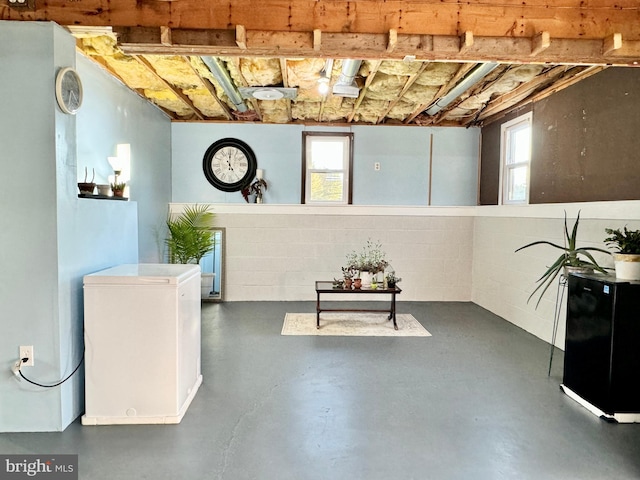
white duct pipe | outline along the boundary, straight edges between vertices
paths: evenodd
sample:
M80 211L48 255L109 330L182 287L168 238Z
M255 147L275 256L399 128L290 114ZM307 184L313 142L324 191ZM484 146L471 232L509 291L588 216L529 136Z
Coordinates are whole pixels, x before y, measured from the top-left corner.
M347 59L343 61L341 73L337 82L338 84L347 85L352 85L353 82L363 60L357 60Z
M333 95L340 96L351 97L356 98L359 93L359 89L355 82L355 77L359 70L362 60L357 60L347 59L343 61L342 70L337 82L334 84L333 91Z
M218 59L213 57L203 56L201 58L212 74L220 84L227 95L238 111L243 112L247 111L248 109L240 93L235 86L232 81L227 70L219 63Z
M439 99L430 107L425 111L429 115L434 115L445 108L466 91L480 81L499 65L496 63L485 63L476 67L453 88L445 95Z

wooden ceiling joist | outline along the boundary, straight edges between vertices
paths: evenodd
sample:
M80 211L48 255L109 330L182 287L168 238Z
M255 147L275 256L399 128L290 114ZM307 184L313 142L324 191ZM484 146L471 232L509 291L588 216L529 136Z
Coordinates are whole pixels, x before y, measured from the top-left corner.
M137 61L153 74L158 80L178 98L184 102L187 106L194 114L198 119L202 120L205 118L204 116L193 103L180 89L176 88L159 75L151 64L144 57L134 56L135 60Z
M283 57L387 59L402 59L407 56L415 56L417 60L477 62L495 61L505 63L522 63L525 58L541 63L599 65L638 65L640 61L640 40L622 40L622 34L617 34L595 39L580 39L552 38L549 32L542 32L530 37L481 37L469 31L462 36L445 36L394 34L390 33L380 34L329 33L316 31L298 32L235 29L206 31L200 30L171 29L171 45L163 43L162 29L151 27L114 27L121 49L127 54L196 55L231 56Z
M160 2L152 0L109 0L109 2L56 0L37 1L33 10L13 8L8 0L0 0L0 20L17 20L52 21L62 25L107 25L184 28L189 29L223 29L240 24L248 30L312 31L319 28L324 32L341 32L347 29L352 33L387 33L391 27L406 34L456 35L471 29L476 36L508 36L528 38L540 31L548 31L552 38L603 38L613 32L620 32L629 40L640 40L640 32L633 30L629 17L636 17L636 26L639 13L638 0L619 0L615 2L574 0L548 0L544 2L526 2L510 0L427 1L415 0L358 1L353 8L345 8L345 2L334 0L267 0L260 2L249 0L234 0L232 8L229 0L184 0L173 2Z

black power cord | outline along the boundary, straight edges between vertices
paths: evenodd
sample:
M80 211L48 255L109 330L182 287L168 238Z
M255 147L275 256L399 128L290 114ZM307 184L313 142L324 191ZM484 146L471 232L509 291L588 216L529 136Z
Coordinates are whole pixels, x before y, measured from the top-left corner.
M18 372L23 379L28 382L34 385L45 388L51 388L56 387L62 384L71 378L75 374L82 364L84 360L84 351L82 357L80 361L73 371L66 378L62 380L57 383L50 385L45 385L31 380L24 376L21 370L22 364L27 362L29 359L25 357L25 358L20 359L21 364L18 368Z

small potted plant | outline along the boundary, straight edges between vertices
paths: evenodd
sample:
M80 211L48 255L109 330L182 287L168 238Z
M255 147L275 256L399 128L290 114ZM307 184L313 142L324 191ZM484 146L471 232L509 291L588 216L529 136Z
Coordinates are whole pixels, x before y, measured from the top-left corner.
M168 236L165 241L168 248L169 263L187 264L192 263L199 264L200 260L212 250L215 244L214 232L209 228L213 225L214 214L207 205L197 205L191 206L186 206L181 214L167 217L166 223L168 230Z
M263 189L267 191L267 184L265 180L260 178L241 190L241 193L246 202L250 204L249 199L250 195L255 195L254 199L254 203L262 203Z
M402 280L401 278L396 276L394 271L393 270L387 273L385 278L387 283L387 287L391 289L395 289L397 284L398 283Z
M353 279L357 272L354 270L352 266L348 266L346 267L342 267L342 272L344 280L344 288L347 289L352 289Z
M93 169L93 173L91 181L87 183L87 178L88 174L86 166L85 169L85 176L83 182L78 182L78 187L81 194L86 195L93 195L96 185L94 182L95 176L95 169Z
M124 195L124 191L126 187L126 183L111 183L110 186L113 193L114 197L123 197Z
M615 266L616 277L621 279L632 280L640 280L640 230L628 230L626 226L622 229L612 229L608 228L604 230L610 236L605 239L605 243L609 246L617 250L613 253Z
M539 298L536 304L536 309L539 304L546 291L560 274L567 275L572 272L591 272L595 270L601 273L607 273L604 268L600 266L590 252L599 252L607 254L611 252L595 247L577 247L577 233L580 216L579 211L570 234L568 229L566 211L565 213L564 224L565 244L564 246L544 240L536 241L523 246L514 251L517 252L535 245L549 245L562 251L559 257L552 263L538 280L539 284L529 296L528 301L539 291Z

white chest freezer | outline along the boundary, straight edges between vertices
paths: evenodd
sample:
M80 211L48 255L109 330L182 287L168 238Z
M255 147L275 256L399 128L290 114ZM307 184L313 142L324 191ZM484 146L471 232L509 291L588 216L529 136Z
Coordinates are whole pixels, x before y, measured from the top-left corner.
M180 423L202 382L201 367L201 324L200 267L195 265L153 264L130 264L110 268L84 277L85 385L86 409L81 421L85 425Z

